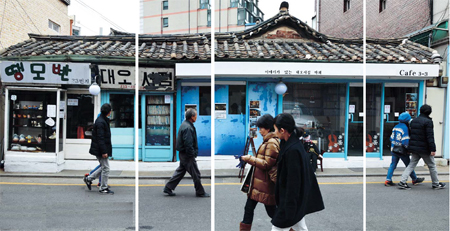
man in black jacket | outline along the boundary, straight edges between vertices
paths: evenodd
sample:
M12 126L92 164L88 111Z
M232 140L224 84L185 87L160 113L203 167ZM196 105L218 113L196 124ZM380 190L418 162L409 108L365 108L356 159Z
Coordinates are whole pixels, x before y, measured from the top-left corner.
M191 175L193 179L197 197L209 197L209 194L205 192L200 179L201 175L196 162L196 158L198 154L198 146L196 130L193 124L197 118L197 114L196 110L191 108L186 111L185 116L186 119L181 125L178 132L176 144L176 148L179 153L180 165L176 170L172 177L166 185L163 192L171 196L177 195L173 192L187 171Z
M410 189L406 182L409 176L416 166L421 158L422 158L427 165L429 169L430 174L432 181L432 189L441 189L445 188L446 184L444 183L439 183L438 176L435 164L434 157L436 153L436 147L434 139L433 123L430 115L432 111L431 106L424 104L420 109L420 114L417 118L412 120L410 124L410 140L408 150L411 154L411 160L409 164L402 174L402 178L398 185L401 189Z
M108 184L108 180L110 168L108 159L112 156L112 151L111 134L110 127L109 123L110 121L108 117L111 112L111 104L106 103L101 106L101 113L99 117L95 121L92 133L92 139L90 148L89 153L95 156L98 160L100 162L101 168L84 177L84 181L89 189L91 190L92 181L96 179L101 173L101 178L100 193L111 194L115 193L109 189Z

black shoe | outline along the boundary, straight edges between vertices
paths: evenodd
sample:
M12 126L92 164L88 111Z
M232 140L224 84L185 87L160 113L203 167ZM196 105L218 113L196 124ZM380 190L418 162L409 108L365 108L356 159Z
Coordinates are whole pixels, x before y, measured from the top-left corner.
M436 189L443 189L447 186L446 185L445 183L440 183L437 185L433 185L433 187L431 188Z
M92 181L89 181L88 178L89 174L85 174L84 179L83 179L85 183L89 190L91 190Z
M417 185L423 182L425 178L418 178L414 181L413 179L412 183L413 185Z
M205 192L204 194L197 194L196 197L210 197L210 194L209 194Z
M104 190L99 190L100 193L105 194L114 194L114 192L108 189L102 189Z
M163 191L165 193L169 195L167 196L176 196L175 192L174 194L173 192L170 188L166 187L165 187Z
M406 184L408 183L404 183L400 181L398 184L399 188L401 189L408 190L412 188Z

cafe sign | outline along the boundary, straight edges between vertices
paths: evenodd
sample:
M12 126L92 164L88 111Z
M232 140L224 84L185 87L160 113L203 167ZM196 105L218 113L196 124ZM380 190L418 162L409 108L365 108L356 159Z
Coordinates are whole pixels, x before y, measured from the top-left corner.
M135 89L137 85L139 90L160 91L170 91L174 90L174 80L173 76L174 68L139 68L139 78L136 84L135 77L135 66L121 66L99 65L99 74L101 78L101 89Z
M89 63L72 63L50 62L33 62L11 61L2 61L0 66L1 68L0 76L3 83L47 84L76 85L89 85L91 84Z

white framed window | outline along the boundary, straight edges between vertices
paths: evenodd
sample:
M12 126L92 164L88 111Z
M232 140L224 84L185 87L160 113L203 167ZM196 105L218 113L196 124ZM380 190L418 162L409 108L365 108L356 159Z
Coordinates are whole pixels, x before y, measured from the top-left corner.
M58 33L60 33L60 27L61 29L60 25L50 20L48 20L48 25L49 29L50 29Z

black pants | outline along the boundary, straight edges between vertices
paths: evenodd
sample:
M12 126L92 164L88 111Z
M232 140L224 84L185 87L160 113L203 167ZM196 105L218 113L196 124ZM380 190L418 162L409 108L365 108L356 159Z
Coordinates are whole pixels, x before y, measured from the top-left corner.
M314 172L316 172L317 166L317 164L318 156L314 153L309 154L311 155L311 165Z
M252 224L254 215L254 211L258 203L257 201L250 199L250 196L247 200L245 207L244 217L242 223L248 224ZM274 205L265 205L265 208L267 213L270 218L272 218L275 212L276 206Z
M203 195L205 192L200 179L201 175L196 162L195 158L185 158L187 159L182 158L185 160L180 160L180 164L179 166L175 171L173 175L166 185L169 189L174 190L187 172L190 174L193 179L194 185L196 192L197 195Z

